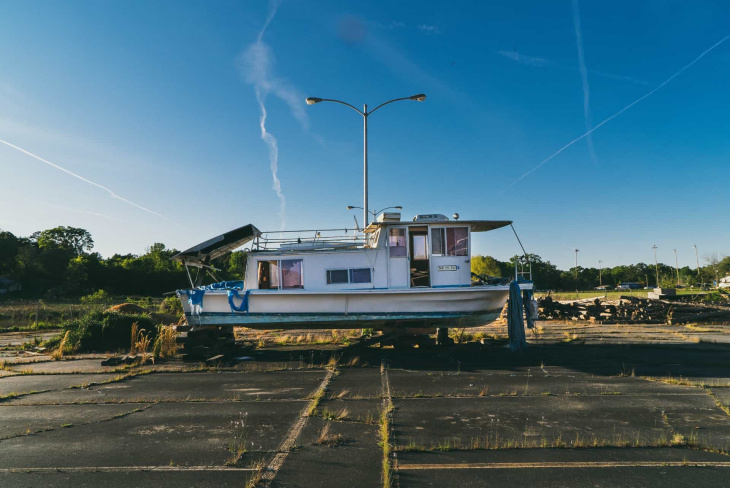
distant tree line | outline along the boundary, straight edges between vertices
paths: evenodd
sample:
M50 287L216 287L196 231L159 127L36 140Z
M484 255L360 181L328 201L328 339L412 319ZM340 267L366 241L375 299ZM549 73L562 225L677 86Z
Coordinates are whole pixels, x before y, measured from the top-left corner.
M61 226L33 233L30 237L18 237L9 232L0 230L0 277L6 277L21 283L23 288L22 294L31 297L75 297L89 294L101 289L112 295L129 295L155 296L189 286L185 267L169 259L180 251L169 249L162 243L153 243L143 255L117 254L105 259L93 250L94 242L90 233L84 229ZM529 254L529 261L525 256L515 256L505 263L490 256L472 256L472 272L483 275L507 277L515 274L515 266L528 279L531 265L533 279L539 289L576 290L576 269L560 270L554 265L535 254ZM654 265L640 263L602 269L599 281L599 268L577 268L577 289L590 289L602 284L614 287L620 283L632 282L652 286L656 284ZM696 269L685 267L679 269L679 277L682 284L691 286L714 281L730 274L730 257L719 258L713 255L705 257L705 266L701 267L699 277ZM213 263L221 280L243 279L247 253L237 251ZM669 287L677 284L677 277L675 267L659 264L659 285Z
M99 253L93 252L94 242L90 233L84 229L62 226L33 233L30 237L18 237L9 232L0 230L0 276L12 279L21 283L23 288L22 295L36 297L72 297L84 295L102 289L113 295L133 295L156 296L188 286L188 279L184 266L169 259L180 251L169 249L162 243L153 243L143 255L117 254L105 259ZM221 280L243 279L246 255L242 252L235 252L213 264L219 270L218 275Z
M524 256L514 256L507 262L499 261L490 256L472 256L472 272L480 275L497 276L514 276L516 263L518 272L528 280L530 268L537 288L544 290L574 290L593 289L601 284L614 287L621 283L638 283L643 286L656 286L656 268L654 264L641 263L601 268L577 267L577 281L575 267L563 271L548 261L543 261L541 257L535 254L529 254L529 260ZM704 283L711 283L730 274L730 257L717 258L716 254L704 257L706 265L700 268L699 275L696 268L684 267L679 269L679 281L686 286L697 286ZM663 287L672 287L677 285L677 271L675 267L658 263L659 285Z

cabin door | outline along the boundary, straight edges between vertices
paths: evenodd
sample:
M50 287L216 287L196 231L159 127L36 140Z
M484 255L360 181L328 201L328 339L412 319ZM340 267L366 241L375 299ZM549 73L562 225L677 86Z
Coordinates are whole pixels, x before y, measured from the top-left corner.
M393 288L405 288L409 286L409 265L407 239L407 229L404 227L390 227L388 230L388 252L389 256L388 269L388 287Z
M410 259L410 281L411 287L430 287L428 236L428 232L427 228L416 228L412 227L409 229Z

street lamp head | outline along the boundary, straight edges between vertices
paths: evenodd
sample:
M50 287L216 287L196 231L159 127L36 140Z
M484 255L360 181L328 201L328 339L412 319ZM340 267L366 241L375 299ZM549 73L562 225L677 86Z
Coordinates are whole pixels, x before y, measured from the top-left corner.
M401 206L395 206L394 208L398 210L402 210L403 207Z
M305 100L308 105L311 105L322 102L324 100L321 98L313 97L309 97Z
M356 208L360 208L358 207L348 205L346 208L349 210L355 209Z
M426 99L426 95L424 94L419 94L409 97L410 101L411 100L422 102L423 101Z

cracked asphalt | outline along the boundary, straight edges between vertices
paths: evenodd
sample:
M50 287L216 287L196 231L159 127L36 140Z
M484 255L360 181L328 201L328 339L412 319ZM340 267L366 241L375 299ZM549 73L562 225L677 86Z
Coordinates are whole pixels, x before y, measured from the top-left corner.
M380 409L388 395L394 406L389 422L393 487L430 486L450 487L513 486L517 482L539 487L622 487L727 486L730 473L730 352L725 344L697 342L650 343L640 341L613 343L603 339L576 342L534 341L525 353L511 354L499 341L458 345L448 350L343 349L336 346L279 346L256 351L253 361L219 368L172 362L150 368L104 369L96 358L7 364L0 379L0 487L74 486L205 487L250 486L305 487L382 486L383 448L380 435ZM336 366L328 362L331 356L340 359Z

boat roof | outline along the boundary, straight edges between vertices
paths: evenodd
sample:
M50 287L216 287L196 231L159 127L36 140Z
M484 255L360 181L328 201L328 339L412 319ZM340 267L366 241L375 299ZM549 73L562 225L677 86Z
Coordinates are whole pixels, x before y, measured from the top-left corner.
M379 227L394 226L422 226L426 225L435 226L469 226L472 232L485 232L505 227L512 224L512 221L504 220L449 220L447 221L409 221L373 222L368 225L364 232L369 233L375 232Z
M191 263L207 264L212 259L218 258L239 247L249 242L262 234L254 225L248 224L215 237L197 245L174 256L170 259L183 263Z

